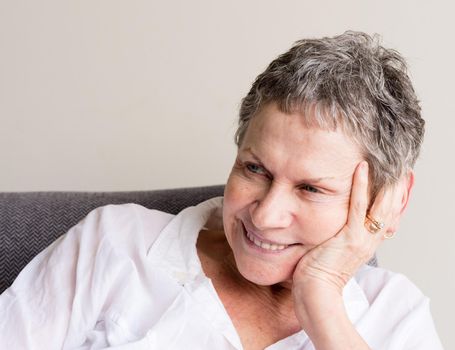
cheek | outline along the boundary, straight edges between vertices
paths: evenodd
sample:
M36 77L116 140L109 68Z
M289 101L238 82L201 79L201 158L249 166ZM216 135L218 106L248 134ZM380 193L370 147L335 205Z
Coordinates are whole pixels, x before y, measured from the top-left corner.
M249 207L258 197L261 190L255 183L233 170L228 179L225 187L223 205L223 221L225 234L228 241L232 248L234 237L239 230L238 226L239 220L248 216Z
M254 202L259 195L263 188L250 179L248 179L238 173L238 171L233 170L230 175L227 182L224 193L224 207L227 207L226 211L230 213L234 212L246 207L250 203Z
M245 206L245 193L247 193L246 189L242 188L242 186L239 186L238 182L235 178L231 173L226 184L224 192L223 207L222 209L223 213L223 218L224 230L229 243L231 243L231 234L235 231L236 219L244 206Z
M234 213L236 212L239 206L238 204L241 197L241 193L237 189L232 180L232 176L230 176L227 183L224 191L223 208L223 218L225 225L230 223L233 218Z
M307 213L300 218L300 223L301 231L303 232L306 239L306 243L314 245L318 245L337 234L345 224L347 220L348 208L348 204L337 203L337 204L324 204L311 205L311 209L307 208L306 212Z
M229 177L225 187L224 194L224 207L229 207L234 203L238 202L238 199L242 198L241 197L241 191L234 176L231 174Z

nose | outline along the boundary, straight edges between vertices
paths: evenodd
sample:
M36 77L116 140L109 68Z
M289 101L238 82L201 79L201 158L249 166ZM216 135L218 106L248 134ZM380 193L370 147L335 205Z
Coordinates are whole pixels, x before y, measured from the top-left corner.
M260 230L283 228L289 227L292 222L294 214L293 207L294 205L293 192L283 188L278 184L273 184L250 205L249 212L253 225Z

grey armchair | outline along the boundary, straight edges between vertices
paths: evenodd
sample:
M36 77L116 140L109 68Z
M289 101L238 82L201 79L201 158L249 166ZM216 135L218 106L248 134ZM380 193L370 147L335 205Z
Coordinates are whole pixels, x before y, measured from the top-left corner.
M109 204L136 203L151 209L155 209L175 214L186 207L194 205L213 197L223 195L224 185L212 186L163 190L126 192L37 192L15 193L0 193L0 294L11 285L18 274L32 258L70 228L76 224L92 210L97 207ZM374 257L368 264L372 265L378 265Z

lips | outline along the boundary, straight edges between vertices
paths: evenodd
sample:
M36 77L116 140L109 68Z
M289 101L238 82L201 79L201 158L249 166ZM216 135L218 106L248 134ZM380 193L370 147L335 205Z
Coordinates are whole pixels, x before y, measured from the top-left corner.
M249 241L256 246L263 249L264 250L272 252L278 252L283 250L295 244L286 244L278 242L275 242L264 239L257 234L251 230L247 229L243 223L242 224L244 231L245 236L248 240Z
M284 249L288 247L287 245L274 244L274 243L271 244L267 242L264 242L260 240L254 236L250 232L246 231L246 237L253 243L257 246L262 248L266 250L275 251L283 250Z

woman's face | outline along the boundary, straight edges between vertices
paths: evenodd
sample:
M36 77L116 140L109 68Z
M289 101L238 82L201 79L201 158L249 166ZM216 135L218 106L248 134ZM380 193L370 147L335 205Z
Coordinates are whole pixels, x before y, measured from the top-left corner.
M242 143L239 148L238 155L226 185L223 210L224 227L226 236L234 255L237 267L243 277L259 285L270 285L291 280L294 269L300 258L308 251L336 234L346 222L353 173L358 163L362 160L358 146L340 131L336 132L304 127L300 114L285 114L279 111L275 104L268 104L251 120Z

